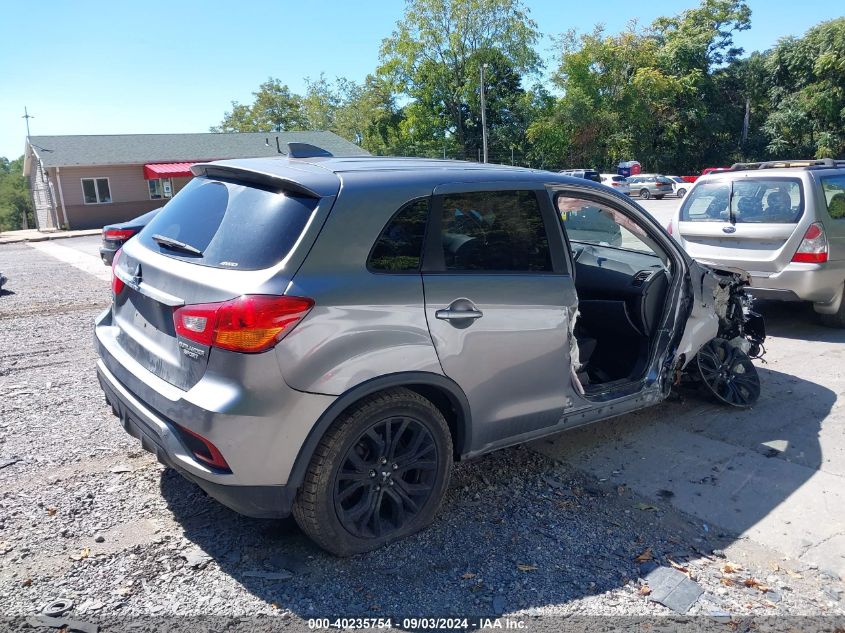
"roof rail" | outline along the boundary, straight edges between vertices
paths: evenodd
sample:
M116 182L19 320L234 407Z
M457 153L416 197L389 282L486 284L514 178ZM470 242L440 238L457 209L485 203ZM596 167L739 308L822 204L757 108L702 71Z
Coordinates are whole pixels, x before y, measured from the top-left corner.
M736 171L758 169L787 168L802 168L809 169L818 168L845 167L845 160L837 160L830 158L822 158L820 159L795 159L768 161L745 163L736 163L730 167L730 171Z

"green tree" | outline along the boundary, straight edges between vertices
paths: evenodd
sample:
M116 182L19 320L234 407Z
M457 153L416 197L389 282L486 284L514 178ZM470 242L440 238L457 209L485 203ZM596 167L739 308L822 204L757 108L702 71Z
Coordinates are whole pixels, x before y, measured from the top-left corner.
M250 106L233 101L231 111L225 113L220 125L209 128L213 132L265 132L303 129L306 124L301 97L291 92L288 86L271 77L259 87L258 91L254 92L254 101Z
M519 79L540 69L540 60L534 48L538 38L537 26L518 0L408 0L404 16L391 36L382 41L379 75L390 80L396 93L411 100L404 110L405 117L400 127L409 145L420 153L454 150L474 159L480 138L480 107L478 103L481 65L487 63L490 69L488 86L493 87L502 81L502 89L492 91L488 105L492 113L491 130L499 123L498 116L513 108L507 102L519 98Z
M845 156L845 18L839 18L816 25L801 38L791 37L782 39L767 56L765 63L769 76L771 109L764 126L769 138L768 151L780 157L796 156L837 157Z
M23 156L10 162L6 157L0 157L0 230L14 230L23 228L25 215L27 219L27 225L32 229L35 225L31 200L26 179L22 174L23 168Z
M306 93L301 99L302 116L305 129L316 130L333 130L338 108L340 104L340 97L336 88L322 74L315 82L306 77Z

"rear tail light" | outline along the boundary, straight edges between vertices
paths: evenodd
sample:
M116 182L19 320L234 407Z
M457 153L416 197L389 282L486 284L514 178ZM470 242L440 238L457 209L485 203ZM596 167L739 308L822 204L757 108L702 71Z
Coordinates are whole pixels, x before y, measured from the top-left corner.
M673 225L672 221L670 221L667 226L667 231L671 236L673 233Z
M114 255L112 261L112 290L115 295L119 295L125 287L125 283L116 275L116 267L118 266L119 260L122 254L122 249L119 249Z
M828 242L822 225L818 223L813 223L808 228L798 249L792 258L792 262L813 263L823 263L828 261Z
M134 229L109 229L104 231L103 238L107 240L119 241L123 241L127 240L133 236L137 231Z
M200 435L181 426L176 425L184 443L196 459L217 469L223 470L231 472L231 469L220 451L212 442Z
M238 352L261 352L271 348L284 338L310 310L314 304L313 299L286 296L246 295L226 302L190 305L179 308L174 312L174 325L178 335L201 344Z

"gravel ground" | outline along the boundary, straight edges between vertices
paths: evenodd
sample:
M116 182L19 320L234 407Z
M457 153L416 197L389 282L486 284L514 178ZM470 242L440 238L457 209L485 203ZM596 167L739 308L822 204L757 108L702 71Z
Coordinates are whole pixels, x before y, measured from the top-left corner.
M69 598L75 604L67 617L101 624L103 630L126 630L126 622L138 620L136 629L258 630L279 625L287 630L308 630L308 618L334 616L506 615L532 629L556 630L563 621L605 631L608 620L578 619L596 616L677 616L653 600L645 577L656 565L678 569L704 590L686 616L709 615L709 624L735 618L778 616L769 623L793 622L784 616L835 616L836 620L821 620L817 630L835 630L845 615L841 581L681 513L667 503L641 499L623 485L597 480L527 448L517 447L457 465L439 520L424 532L370 554L347 559L331 558L309 542L291 521L261 521L238 516L207 497L199 488L160 465L123 431L106 406L95 377L91 321L110 299L103 282L21 244L0 247L0 268L11 279L0 301L0 462L19 460L0 469L0 617L18 618L6 627L24 630L23 620L57 598ZM648 621L676 630L691 619Z

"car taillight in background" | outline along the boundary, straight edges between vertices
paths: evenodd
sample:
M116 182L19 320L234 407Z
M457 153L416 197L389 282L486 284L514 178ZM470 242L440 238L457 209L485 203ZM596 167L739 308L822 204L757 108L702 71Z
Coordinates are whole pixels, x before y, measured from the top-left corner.
M103 239L113 241L126 241L138 232L136 229L108 229L103 232Z
M672 221L670 221L667 226L667 231L671 236L673 233L673 226Z
M811 263L823 263L828 261L828 243L821 223L813 223L808 228L799 247L791 260L794 262Z
M125 287L125 283L116 275L116 268L122 254L122 249L119 249L115 254L112 260L112 290L115 295L119 295Z
M246 295L235 299L220 303L189 305L176 309L173 316L176 333L180 336L201 344L238 352L260 352L270 349L286 336L314 305L313 299L287 296Z

